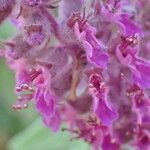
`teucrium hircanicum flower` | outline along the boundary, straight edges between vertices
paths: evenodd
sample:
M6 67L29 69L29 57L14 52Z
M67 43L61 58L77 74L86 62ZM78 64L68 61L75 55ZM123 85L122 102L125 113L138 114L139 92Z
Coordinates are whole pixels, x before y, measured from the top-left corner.
M1 41L2 47L0 51L0 56L5 57L10 67L16 74L16 87L17 103L11 106L16 110L20 110L28 107L29 102L33 102L43 121L46 125L54 131L58 131L62 122L67 123L67 128L63 128L63 131L69 131L75 136L74 139L81 138L92 145L95 150L102 148L104 150L121 150L124 144L128 144L140 150L149 150L150 148L150 86L150 53L148 49L150 44L150 29L149 8L150 2L146 0L136 1L127 0L48 0L0 0L0 23L4 22L6 18L14 21L18 31L16 37L7 41Z

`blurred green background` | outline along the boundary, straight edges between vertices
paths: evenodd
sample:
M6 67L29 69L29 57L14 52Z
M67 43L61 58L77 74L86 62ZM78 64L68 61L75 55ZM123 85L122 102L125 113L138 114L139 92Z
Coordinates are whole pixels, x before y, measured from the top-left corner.
M18 112L11 109L11 104L15 103L15 99L16 99L14 92L15 79L14 74L8 67L5 61L6 60L0 59L0 150L89 150L89 146L85 143L82 141L70 141L70 137L68 133L66 132L53 133L47 128L43 125L41 120L37 113L35 112L34 107L31 103L29 107L30 108ZM0 40L6 40L10 38L15 35L16 31L14 26L10 23L6 22L0 26Z

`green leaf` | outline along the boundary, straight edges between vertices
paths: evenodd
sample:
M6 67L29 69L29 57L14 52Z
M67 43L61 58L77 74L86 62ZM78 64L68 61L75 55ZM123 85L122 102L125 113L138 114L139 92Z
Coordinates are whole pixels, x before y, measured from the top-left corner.
M14 25L10 22L7 21L3 23L0 27L0 39L7 39L15 35L16 31L16 29Z
M49 129L44 126L40 119L38 119L26 129L12 139L11 139L9 143L8 150L90 150L90 146L86 143L82 141L78 140L76 140L70 141L70 137L68 132L63 132L61 131L57 133L52 133Z

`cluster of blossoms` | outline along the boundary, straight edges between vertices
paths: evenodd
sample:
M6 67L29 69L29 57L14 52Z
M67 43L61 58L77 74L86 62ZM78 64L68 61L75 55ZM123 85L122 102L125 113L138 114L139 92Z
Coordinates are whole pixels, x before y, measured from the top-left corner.
M0 24L2 24L6 18L11 20L12 23L15 24L18 31L17 36L8 41L1 41L2 47L0 53L1 57L5 57L9 65L16 72L16 88L17 102L11 107L17 110L27 108L29 102L32 101L43 120L46 125L54 131L58 131L62 122L65 122L68 126L62 130L72 132L73 139L81 138L91 144L95 150L99 150L100 146L103 150L121 150L123 145L127 144L140 150L150 150L150 55L150 8L150 0L62 0L58 1L54 0L0 0Z

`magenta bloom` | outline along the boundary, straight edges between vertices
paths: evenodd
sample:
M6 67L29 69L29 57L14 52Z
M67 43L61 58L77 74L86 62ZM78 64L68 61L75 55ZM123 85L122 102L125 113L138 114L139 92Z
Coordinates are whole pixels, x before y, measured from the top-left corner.
M41 117L45 125L53 131L59 131L61 124L65 123L67 127L62 131L70 131L73 135L74 139L80 138L92 145L95 150L103 149L104 150L121 150L124 145L135 147L140 150L150 150L150 61L150 42L150 13L149 9L150 3L148 0L136 0L132 1L128 0L63 0L59 1L55 0L0 0L0 25L8 18L15 24L18 31L16 36L6 41L1 41L0 57L4 57L11 69L15 72L16 78L16 88L17 102L11 107L17 111L28 107L29 103L33 102L37 111Z

